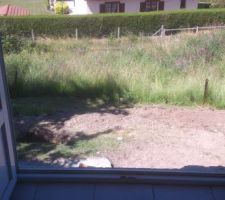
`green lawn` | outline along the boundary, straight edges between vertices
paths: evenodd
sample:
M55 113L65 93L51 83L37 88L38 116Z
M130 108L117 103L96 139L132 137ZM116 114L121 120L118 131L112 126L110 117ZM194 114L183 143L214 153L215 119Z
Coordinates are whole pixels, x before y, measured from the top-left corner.
M52 13L47 10L47 0L0 0L0 5L10 4L13 5L21 6L26 8L30 11L32 15L46 14L50 14Z

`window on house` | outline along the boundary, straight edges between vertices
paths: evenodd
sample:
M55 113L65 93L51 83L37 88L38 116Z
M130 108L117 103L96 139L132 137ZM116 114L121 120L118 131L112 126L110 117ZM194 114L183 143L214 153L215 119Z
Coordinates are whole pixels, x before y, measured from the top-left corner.
M145 10L146 10L150 11L151 9L151 2L149 1L147 1L145 5Z
M116 2L107 2L105 3L100 5L100 13L109 13L124 12L125 10L125 5L124 3Z
M140 11L142 12L155 11L160 10L164 10L164 1L152 0L146 0L145 2L141 2L140 5Z
M154 10L158 10L158 1L152 1L151 9Z
M115 2L111 3L106 3L105 6L105 11L108 12L119 12L119 3Z
M181 0L180 7L182 9L186 8L186 0Z

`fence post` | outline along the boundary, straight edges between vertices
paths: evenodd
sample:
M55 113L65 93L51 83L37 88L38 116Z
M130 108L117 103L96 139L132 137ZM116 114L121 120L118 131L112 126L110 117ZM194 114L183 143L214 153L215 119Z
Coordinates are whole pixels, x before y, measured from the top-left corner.
M143 33L141 32L139 32L139 36L141 39L141 46L143 49Z
M163 37L165 36L165 30L164 25L161 25L161 32L160 36Z
M197 25L196 29L196 33L200 32L199 31L199 27Z
M208 101L208 84L209 82L208 77L205 81L204 91L203 104L206 104Z
M78 39L78 29L76 27L75 32L75 37L77 41Z
M34 31L32 28L31 32L32 42L34 43L35 42L35 38Z
M120 39L120 27L118 27L117 32L117 38Z

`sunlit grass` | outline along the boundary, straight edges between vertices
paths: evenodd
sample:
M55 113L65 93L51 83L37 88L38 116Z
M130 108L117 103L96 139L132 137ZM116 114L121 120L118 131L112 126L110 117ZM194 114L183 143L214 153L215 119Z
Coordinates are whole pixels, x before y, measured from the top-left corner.
M19 97L66 96L76 97L85 99L90 98L94 99L97 98L106 101L119 101L123 99L137 103L148 103L182 105L202 105L205 79L209 78L209 91L208 104L218 108L225 108L225 81L224 77L225 73L225 31L218 31L216 32L207 32L196 34L184 34L163 38L144 38L132 36L118 40L113 38L97 40L98 39L84 39L77 41L71 38L45 39L38 39L35 47L27 47L18 54L6 54L6 63L11 95L15 98Z

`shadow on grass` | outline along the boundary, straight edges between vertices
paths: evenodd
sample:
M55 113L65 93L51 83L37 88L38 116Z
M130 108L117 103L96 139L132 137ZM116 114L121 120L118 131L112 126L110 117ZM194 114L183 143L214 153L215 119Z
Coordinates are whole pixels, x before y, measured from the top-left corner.
M49 131L46 126L51 126L58 130L62 128L65 124L65 122L78 115L86 113L101 113L99 114L109 113L115 115L127 115L129 114L126 108L132 107L134 102L132 99L127 99L128 88L124 85L118 83L113 77L109 76L109 77L99 81L94 84L87 80L83 80L79 79L75 81L67 81L66 86L62 87L62 83L58 81L35 81L31 83L27 83L26 85L13 83L10 87L11 93L17 97L21 96L24 98L13 99L13 105L15 126L18 138L25 137L30 134L30 130L42 122L48 122L48 125L39 127L35 131L42 135L49 136L49 138L54 137ZM55 96L60 94L60 97ZM18 94L14 93L18 91ZM52 96L51 98L46 96Z
M14 122L16 134L18 140L26 138L26 137L33 138L34 141L36 141L38 137L42 140L51 142L55 138L57 143L63 143L67 142L70 137L70 133L60 133L56 135L57 130L59 130L64 127L65 123L71 119L82 114L89 113L97 113L101 115L107 114L118 115L123 115L125 116L130 115L126 108L130 108L134 105L131 103L126 103L112 104L103 102L99 104L97 102L96 104L87 100L76 100L69 102L63 101L71 105L65 105L66 109L64 110L62 103L63 99L62 98L60 104L59 102L60 111L56 109L52 114L46 115L28 116L20 115L14 117ZM29 102L25 99L22 107L26 107L29 106ZM34 103L38 109L38 105L41 101L38 101ZM45 99L42 100L42 104L46 104ZM52 105L54 102L54 97L52 100ZM57 107L57 102L54 106ZM82 132L77 133L82 135Z
M69 140L68 141L66 144L67 146L71 146L75 147L77 143L79 143L81 141L88 141L94 139L103 135L106 135L112 133L117 130L116 128L114 129L110 129L100 132L98 132L94 134L89 135L85 133L82 131L76 133L74 137Z
M94 99L98 98L104 101L109 102L113 102L118 101L120 97L125 97L128 91L128 87L124 84L117 81L113 76L109 75L98 80L91 80L85 79L76 75L71 79L64 77L62 77L58 74L56 74L53 79L48 77L41 79L42 78L30 80L28 79L25 83L24 77L24 73L20 72L16 72L21 69L17 68L9 74L9 88L10 94L12 98L27 97L33 97L56 96L67 96L85 99Z
M28 139L24 140L21 140L18 144L17 148L18 152L18 156L19 160L35 160L39 158L44 160L47 158L48 161L52 162L56 159L61 157L66 158L71 158L76 159L94 152L102 148L101 143L101 137L105 135L112 134L114 131L114 129L109 129L104 131L95 133L90 135L83 132L77 132L74 137L70 138L66 144L52 144L44 142L40 142ZM104 139L108 140L106 139L108 138L103 138Z
M18 143L17 146L18 159L21 160L25 160L23 159L30 160L35 160L35 159L38 155L43 154L43 155L48 153L56 148L56 144L53 144L32 142L30 143Z
M115 115L129 115L127 108L133 107L133 100L125 98L128 91L127 87L117 83L115 79L110 77L97 83L93 84L86 80L68 81L64 88L59 81L35 81L29 84L23 85L25 83L15 84L10 86L11 93L16 97L20 97L22 98L13 99L13 104L15 128L17 134L19 160L34 160L38 157L42 160L47 160L51 162L60 157L67 158L79 158L80 156L89 154L101 148L100 139L106 135L110 134L114 131L118 130L117 127L103 131L98 132L93 134L89 134L81 131L71 134L61 130L65 126L65 122L78 115L89 113L97 113L101 115L108 113Z

